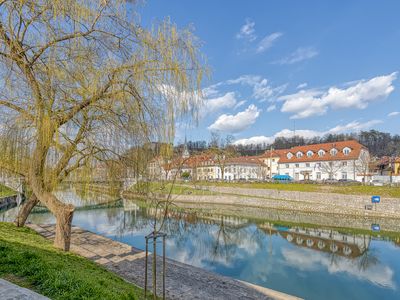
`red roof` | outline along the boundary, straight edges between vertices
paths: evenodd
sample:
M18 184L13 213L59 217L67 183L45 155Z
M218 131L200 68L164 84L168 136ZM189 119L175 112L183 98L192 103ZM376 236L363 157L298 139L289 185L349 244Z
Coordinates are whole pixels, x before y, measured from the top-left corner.
M259 165L263 165L262 158L261 156L243 156L239 157L229 158L226 163L227 164L248 164L255 165L253 164Z
M353 139L348 141L344 141L329 143L314 144L310 145L293 147L290 149L281 150L279 163L300 162L325 161L338 160L349 160L358 159L361 151L361 149L367 149L362 145ZM319 150L325 150L325 155L321 156L317 155ZM344 154L343 151L344 148L348 148L351 150L349 154ZM333 155L329 152L333 149L337 149L337 155ZM303 154L301 157L297 157L296 155L299 151ZM307 154L308 151L312 151L313 155L309 157ZM293 156L289 159L286 155L290 152Z

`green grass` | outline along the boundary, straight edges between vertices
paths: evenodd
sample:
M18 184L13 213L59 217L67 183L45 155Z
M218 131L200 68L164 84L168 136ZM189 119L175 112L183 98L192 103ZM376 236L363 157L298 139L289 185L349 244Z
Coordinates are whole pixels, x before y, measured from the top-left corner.
M0 184L0 197L5 197L10 196L15 194L17 193L13 190L5 186Z
M198 185L212 186L233 187L243 188L264 189L273 189L280 190L295 191L314 192L318 191L318 186L314 184L287 183L283 183L261 182L202 182Z
M206 190L200 189L201 186L195 188L191 183L186 184L177 183L173 184L172 183L154 182L142 182L137 184L132 188L131 192L137 192L140 194L144 194L148 192L166 194L168 195L170 192L174 195L213 195L217 193ZM187 185L189 184L192 186L190 187Z
M31 289L52 299L143 299L143 294L140 288L131 284L114 274L86 259L70 253L66 253L55 249L49 241L28 228L19 228L11 223L0 222L0 276L17 284Z
M208 186L237 187L240 188L267 189L272 189L288 191L314 192L347 194L354 195L378 195L385 197L400 198L400 187L380 186L349 185L333 185L298 183L261 183L229 182L203 182L199 185Z
M364 195L379 195L383 197L385 197L400 198L400 187L380 186L365 186L359 185L357 186L335 186L330 188L332 188L332 192L337 193L345 194Z

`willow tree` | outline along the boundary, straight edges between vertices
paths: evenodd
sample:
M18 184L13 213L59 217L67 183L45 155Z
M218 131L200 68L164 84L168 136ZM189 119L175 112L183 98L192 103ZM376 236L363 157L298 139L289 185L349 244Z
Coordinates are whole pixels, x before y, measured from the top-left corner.
M0 130L3 137L0 152L0 166L23 175L32 195L24 205L17 219L18 225L23 225L32 208L39 202L46 206L56 218L55 246L69 251L71 227L74 207L57 198L54 191L73 172L81 168L91 169L97 161L116 158L131 146L131 141L148 140L161 136L165 142L170 142L176 116L194 115L199 103L199 89L204 69L197 40L189 30L179 30L168 20L155 24L148 30L138 23L134 5L123 1L63 0L0 0L0 113Z

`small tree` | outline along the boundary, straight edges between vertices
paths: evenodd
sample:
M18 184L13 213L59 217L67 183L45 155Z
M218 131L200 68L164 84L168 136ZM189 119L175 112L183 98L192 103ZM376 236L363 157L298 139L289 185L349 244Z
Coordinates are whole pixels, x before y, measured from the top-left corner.
M224 180L225 168L230 158L234 158L237 154L236 150L232 144L232 137L227 135L226 140L226 144L223 143L219 134L214 132L213 131L211 136L210 147L208 152L212 157L217 166L221 171L221 179Z
M358 160L355 161L355 169L357 172L363 176L363 184L367 183L366 182L366 177L369 173L369 168L371 160L371 158L368 151L362 149L359 156Z
M329 179L334 179L334 175L342 169L342 165L340 162L336 161L328 161L330 162L326 162L322 163L320 168L322 172L328 174Z

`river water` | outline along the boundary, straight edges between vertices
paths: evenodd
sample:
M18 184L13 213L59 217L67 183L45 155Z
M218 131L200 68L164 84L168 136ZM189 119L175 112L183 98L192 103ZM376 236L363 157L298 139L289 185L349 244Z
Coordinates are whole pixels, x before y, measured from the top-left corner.
M351 223L348 230L318 226L262 220L258 220L212 214L176 213L169 217L164 230L168 235L166 242L167 256L178 261L221 274L307 299L400 299L400 234L393 233L372 236L366 231L351 230ZM154 209L143 206L141 202L128 202L122 207L82 210L76 210L72 224L141 249L145 247L144 236L150 232L155 218ZM31 214L30 221L40 223L54 223L54 218L48 213ZM81 205L87 201L71 190L64 194L66 201ZM16 208L0 213L0 221L12 220L16 212ZM93 194L89 196L91 203L95 202Z

